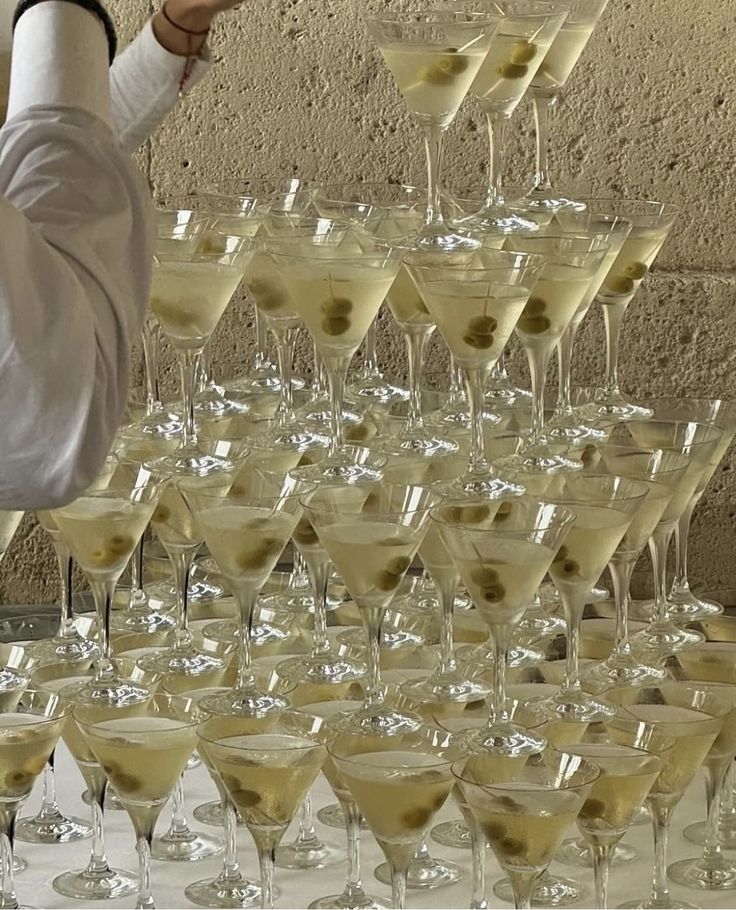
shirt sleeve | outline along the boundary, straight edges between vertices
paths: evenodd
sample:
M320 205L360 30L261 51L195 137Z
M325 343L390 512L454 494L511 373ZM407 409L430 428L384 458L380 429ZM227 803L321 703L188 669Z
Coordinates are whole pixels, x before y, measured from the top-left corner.
M180 92L180 84L186 63L186 58L169 52L160 45L154 34L150 20L138 35L115 60L111 69L111 89L113 122L121 143L128 152L134 151L146 141L177 103ZM205 51L193 63L184 88L188 90L202 78L209 68L209 54Z
M88 487L100 468L125 410L131 347L138 334L148 298L153 237L150 204L141 179L111 130L107 40L97 16L65 0L47 0L23 14L15 31L8 120L0 132L0 221L3 237L0 254L0 425L5 428L0 465L0 509L33 509L63 505Z

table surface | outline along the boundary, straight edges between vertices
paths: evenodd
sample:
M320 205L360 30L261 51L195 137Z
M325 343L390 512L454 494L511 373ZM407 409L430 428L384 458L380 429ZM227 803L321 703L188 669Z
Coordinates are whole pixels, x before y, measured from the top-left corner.
M87 864L90 840L70 844L46 846L17 842L17 851L28 863L28 868L15 878L19 901L38 908L105 907L135 907L135 896L107 902L81 904L54 893L50 883L58 873ZM222 856L193 863L152 862L154 898L158 909L192 907L183 894L188 883L217 876ZM305 908L313 899L342 891L345 867L341 864L318 871L276 870L276 883L281 892L278 908ZM614 907L626 900L643 897L649 886L652 853L650 825L632 828L625 840L640 852L636 862L612 869L609 906ZM432 852L459 864L467 874L464 880L452 886L432 891L409 891L407 903L408 908L463 908L469 906L470 852L442 847L429 841ZM670 848L670 861L694 855L698 849L681 838L682 827L704 816L704 787L701 779L696 780L675 812ZM132 827L125 811L106 812L107 852L111 865L136 871L137 865ZM57 787L62 811L88 818L89 809L81 800L82 778L64 745L60 744L57 757ZM205 769L201 765L185 774L185 797L189 814L196 805L216 798L216 791ZM365 889L389 902L389 889L376 881L372 871L383 858L372 836L366 832L362 839L362 861ZM713 893L672 887L673 895L700 907L736 907L736 892ZM248 829L239 830L239 858L245 875L256 876L258 867ZM592 906L592 870L553 864L552 870L580 880L588 889L587 901L576 906ZM488 898L490 907L507 907L492 895L492 885L501 875L493 854L488 852ZM335 801L325 780L320 776L313 791L315 810ZM340 844L345 842L341 831L317 825L321 837ZM23 816L35 811L40 802L40 782L23 810ZM453 818L459 814L450 800L438 820ZM169 821L168 807L162 814L157 831L165 831ZM213 833L214 829L189 820L194 826ZM284 839L289 841L295 833L294 826Z

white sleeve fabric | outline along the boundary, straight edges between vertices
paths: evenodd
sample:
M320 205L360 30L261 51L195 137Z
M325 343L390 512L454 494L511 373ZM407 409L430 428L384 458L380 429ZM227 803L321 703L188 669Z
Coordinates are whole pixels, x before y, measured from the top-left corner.
M115 129L124 148L130 153L138 149L155 130L177 103L180 93L180 83L188 58L170 53L161 46L154 35L151 20L138 35L115 60L111 69L111 83L112 115ZM184 90L188 90L202 78L209 68L209 56L206 50L192 64Z
M45 0L22 15L15 32L8 120L0 132L0 222L3 234L0 256L0 421L5 430L0 465L0 509L34 509L60 506L82 492L98 473L123 414L127 396L131 347L139 332L149 294L153 238L150 205L142 180L111 130L107 39L97 16L65 0Z

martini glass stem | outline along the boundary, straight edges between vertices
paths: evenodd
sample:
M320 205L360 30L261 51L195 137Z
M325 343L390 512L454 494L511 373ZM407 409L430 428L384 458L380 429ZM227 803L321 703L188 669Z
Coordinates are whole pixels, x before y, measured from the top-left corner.
M665 623L667 619L668 605L666 597L666 578L667 556L669 545L674 529L673 524L668 524L664 526L658 526L653 533L649 541L650 551L653 569L654 597L654 623Z
M345 819L347 839L347 873L345 887L339 901L344 907L357 906L366 899L361 878L360 853L361 817L356 804L351 801L340 801Z
M555 416L560 417L567 417L573 414L571 399L571 375L572 361L575 339L579 325L573 322L569 324L558 343L557 349L559 376L558 398L556 403Z
M552 114L558 104L558 98L556 94L534 89L532 93L536 135L536 170L534 180L534 189L552 191L552 185L549 175L549 159L548 155L550 124Z
M516 910L531 910L532 904L532 897L541 877L546 870L541 870L534 872L513 872L506 870L511 884L514 897L514 903Z
M616 617L615 640L615 645L609 660L628 658L632 652L629 640L629 627L628 616L630 601L630 582L637 560L636 556L625 555L627 556L615 556L610 560L608 565L614 591Z
M592 856L594 873L596 897L596 903L595 905L598 910L607 910L608 904L608 889L611 859L615 845L589 844Z
M411 433L423 429L423 422L421 392L421 380L423 369L423 361L426 345L432 333L432 329L423 327L418 330L412 327L404 330L404 335L407 347L409 383L409 404L406 428L406 432Z
M236 689L240 691L245 691L255 687L255 679L252 671L251 656L252 629L258 593L252 586L239 586L234 589L234 593L238 608L240 621L238 630L239 640L239 647Z
M471 910L483 910L487 909L486 890L486 843L484 835L477 823L473 822L471 829L472 875L472 889L470 905Z
M490 469L489 463L486 457L483 424L485 401L485 384L488 373L487 369L469 368L463 368L462 373L468 397L471 427L471 448L469 468L470 475L486 476Z
M172 568L176 590L177 610L177 624L176 645L177 649L187 648L192 642L192 636L188 627L189 591L189 580L193 563L198 547L166 548Z
M671 591L673 596L680 594L684 595L690 593L690 587L688 577L688 544L690 528L693 513L699 498L693 498L679 519L675 531L676 546L675 551L676 560L674 577Z
M406 904L407 881L408 875L408 868L399 869L391 862L389 862L391 879L392 899L392 907L396 910L405 910Z
M365 707L373 707L383 703L384 695L380 677L380 650L381 628L385 610L381 607L361 607L360 612L363 626L368 639L368 682L366 694Z
M266 322L260 313L258 307L255 307L255 321L257 340L257 345L255 359L256 370L261 369L268 361L268 331Z
M2 838L2 892L0 896L2 907L12 910L19 907L15 890L13 866L14 860L14 843L15 825L19 807L16 803L11 807L5 807L0 810L0 838Z
M278 422L280 426L286 426L296 422L296 417L294 409L292 379L292 369L295 345L299 330L295 328L273 329L276 340L277 354L280 377L280 406L278 416Z
M111 660L110 631L110 622L113 596L116 583L115 579L105 579L90 581L90 586L93 596L97 617L100 653L96 661L96 677L97 681L111 679L114 675L114 670Z
M493 690L491 698L490 726L507 722L508 718L506 710L506 678L507 656L514 628L507 625L492 625L491 630L492 648L494 657L493 676Z
M230 800L226 799L222 803L225 837L225 849L222 870L216 881L220 885L236 884L242 881L242 877L237 856L237 817L236 810Z
M428 124L423 127L427 162L428 186L428 192L425 228L430 233L438 232L444 228L444 221L441 204L440 183L439 184L444 136L444 130L436 124Z
M540 348L533 344L525 348L530 370L532 393L532 423L530 445L538 443L542 436L544 427L544 405L546 377L552 350L547 346Z
M629 300L624 303L611 304L607 303L603 307L603 311L606 336L606 376L604 388L604 393L608 396L617 396L621 394L619 385L618 366L621 331L623 320Z
M74 563L69 549L64 541L58 535L52 542L58 563L60 578L60 624L57 638L64 639L76 638L77 634L72 608L72 598Z
M310 658L318 658L330 652L330 644L327 632L327 612L326 607L328 586L330 574L330 562L322 560L315 560L309 570L311 578L314 600L314 619L313 642Z
M454 645L453 622L454 603L457 586L455 579L450 581L435 579L434 583L440 607L440 660L437 675L441 676L450 675L456 671L457 666L454 656Z
M151 852L152 830L150 829L146 834L142 834L138 837L136 845L139 861L139 886L136 907L145 910L151 910L154 906L152 895L151 872L150 873L151 857Z
M329 453L329 458L336 458L343 451L344 443L343 408L345 383L349 364L349 358L341 357L331 357L326 360L330 398L331 418L331 439Z
M364 354L362 372L362 376L369 377L380 375L377 364L377 319L374 319L367 331L364 343Z
M146 389L146 416L151 416L161 408L159 381L160 328L157 322L150 318L145 319L141 335L143 352Z
M709 762L704 764L704 768L706 792L706 817L705 840L702 857L698 865L706 870L711 864L720 862L722 858L720 831L720 817L722 796L729 768L731 761L723 763L718 767L712 767Z
M489 139L489 183L484 208L490 210L504 203L502 184L504 145L507 122L507 118L490 109L485 112Z
M667 883L667 859L670 823L673 807L668 807L650 804L654 838L654 852L655 856L652 886L652 892L648 903L654 906L667 906L670 900L669 890Z
M184 418L182 425L181 438L179 450L184 450L196 447L197 441L195 422L195 396L201 356L201 351L184 350L179 352L180 377Z
M585 586L573 585L562 585L558 587L563 605L567 629L567 648L565 676L562 687L562 693L577 692L581 691L581 685L579 673L579 660L580 628L587 596L590 592L585 590Z
M273 910L275 897L274 886L274 875L276 852L276 848L283 834L283 830L273 843L271 835L266 843L256 842L261 878L261 905L264 910Z
M328 380L325 362L323 358L317 349L316 345L313 344L314 375L313 384L313 394L315 398L320 398L328 393Z

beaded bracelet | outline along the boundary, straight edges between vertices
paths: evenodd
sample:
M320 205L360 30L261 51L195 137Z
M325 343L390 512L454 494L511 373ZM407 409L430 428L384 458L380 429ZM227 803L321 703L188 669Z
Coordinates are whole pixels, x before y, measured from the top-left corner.
M186 62L179 81L178 88L180 96L184 93L187 84L198 56L193 51L192 40L197 37L203 37L209 34L210 28L198 31L188 29L172 19L168 12L167 7L168 0L165 1L161 9L161 12L165 20L174 28L186 34L189 39L188 44L189 44Z

